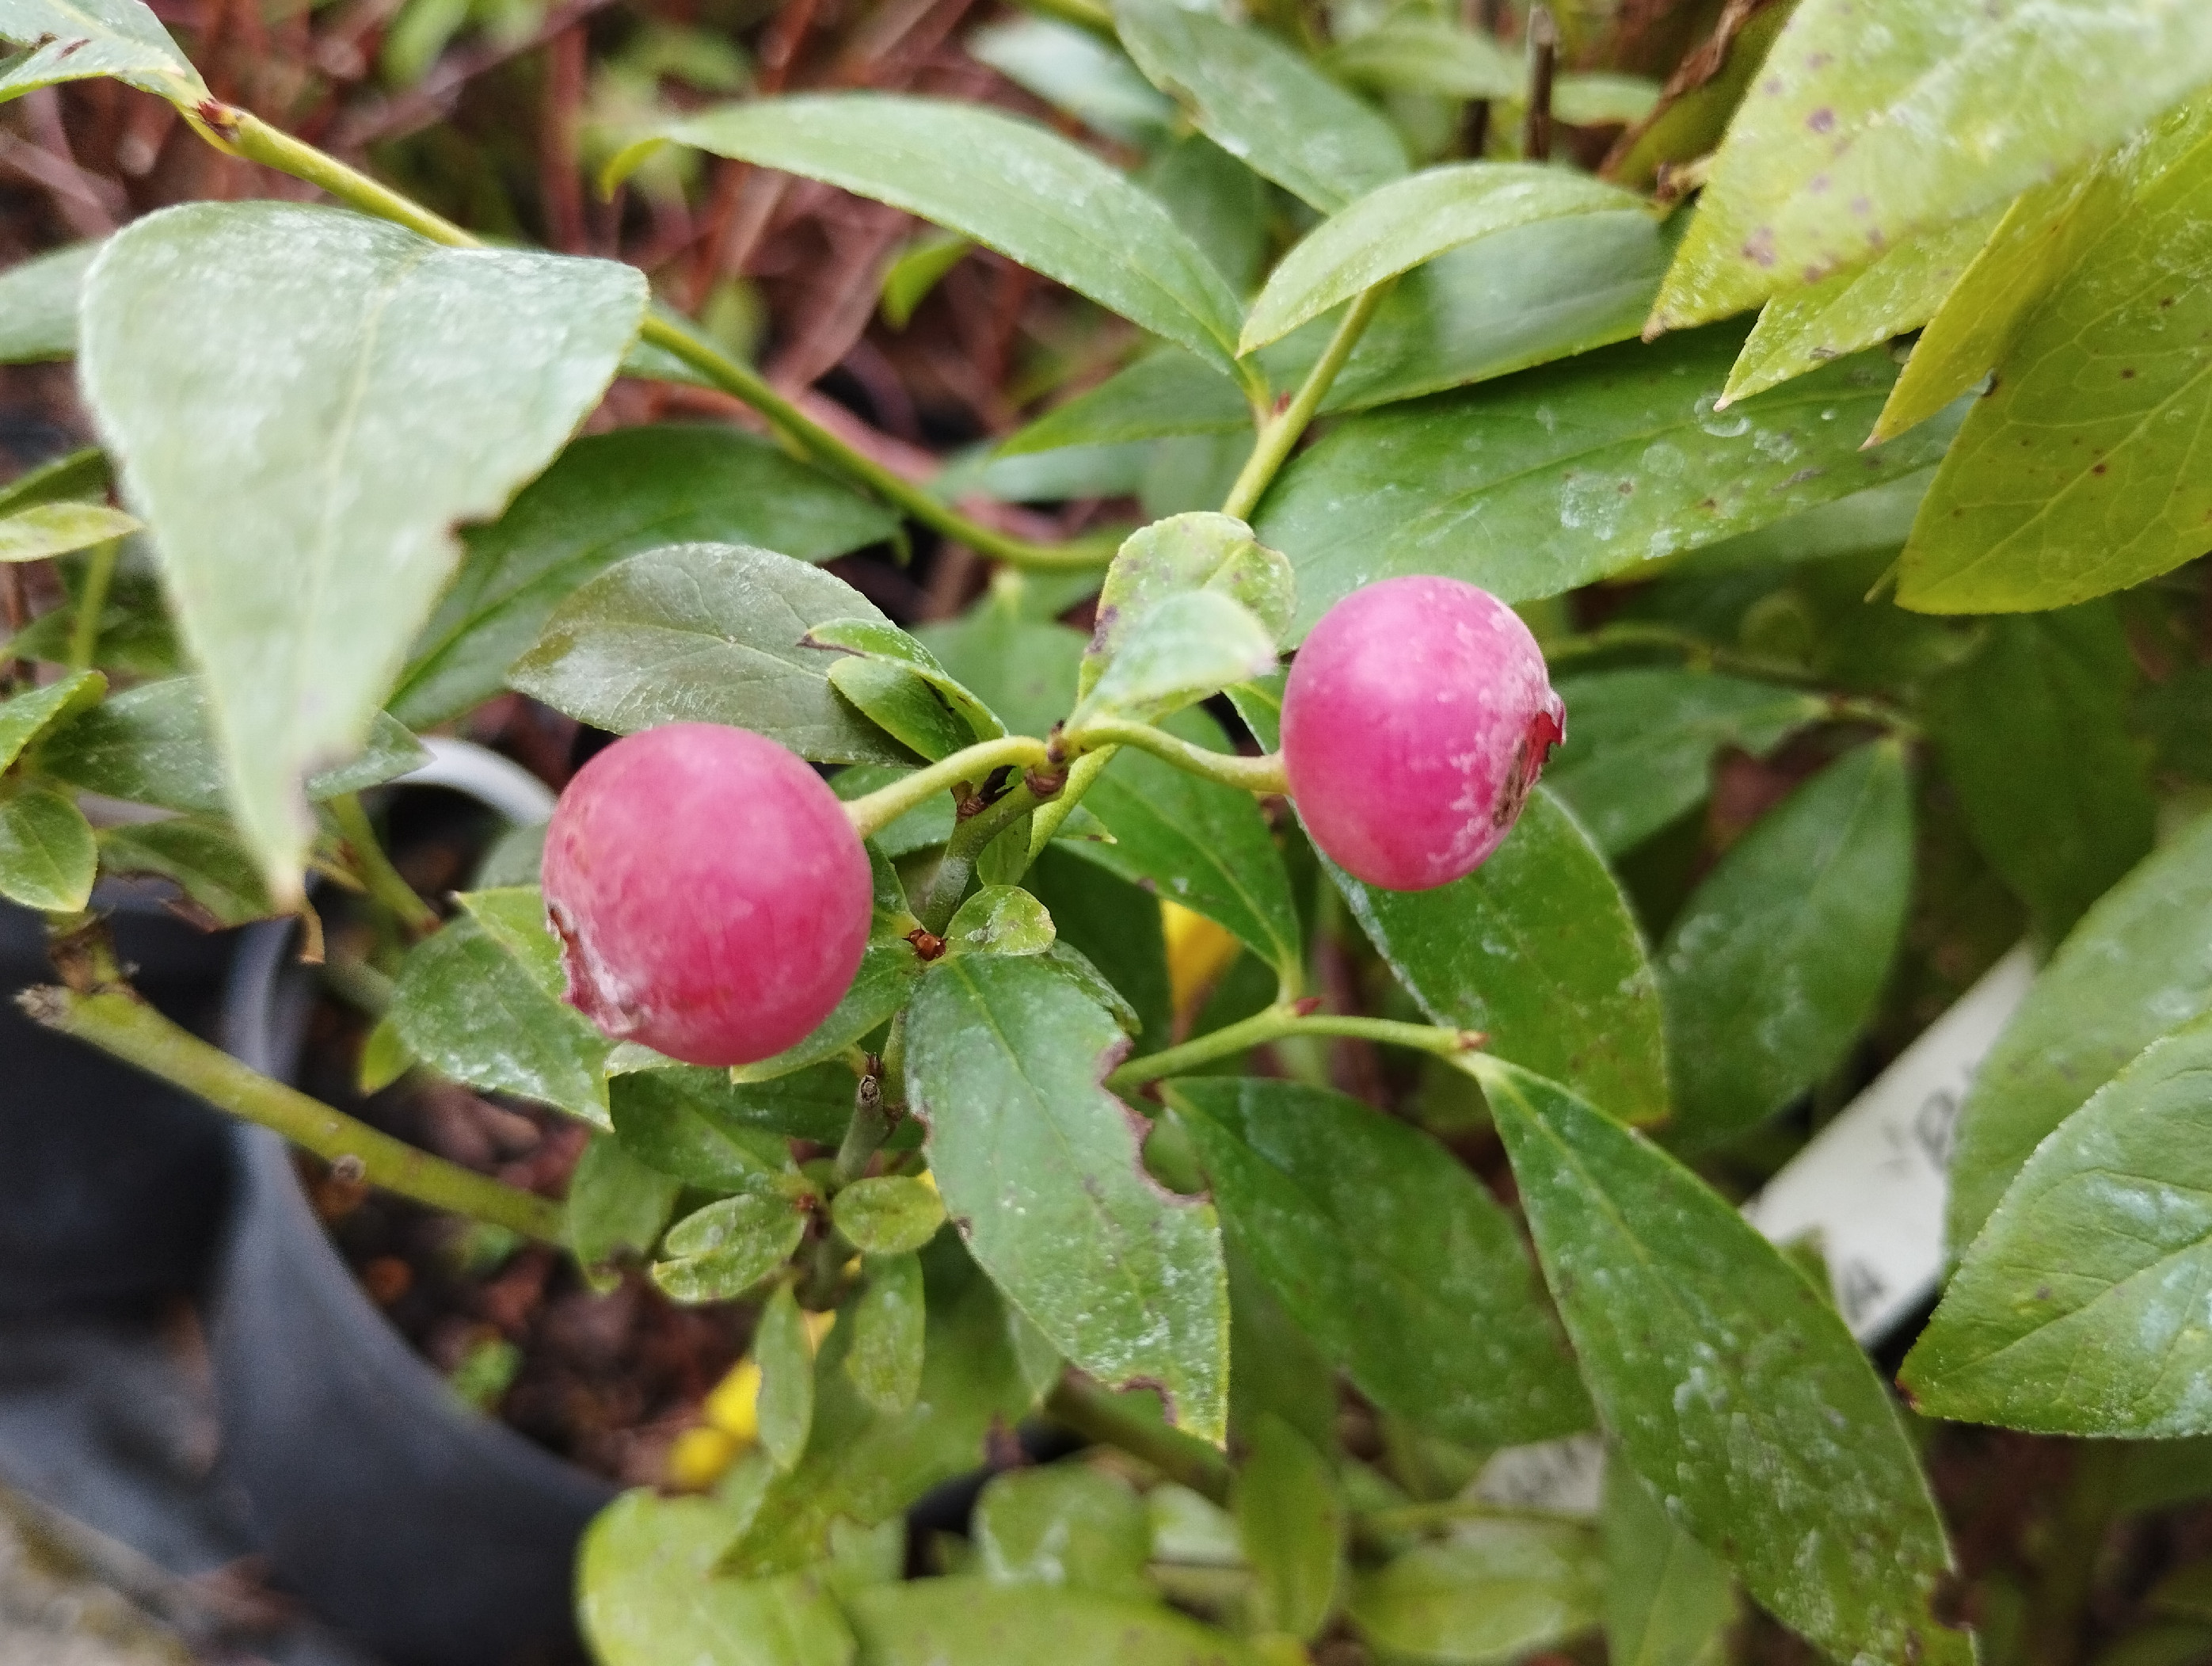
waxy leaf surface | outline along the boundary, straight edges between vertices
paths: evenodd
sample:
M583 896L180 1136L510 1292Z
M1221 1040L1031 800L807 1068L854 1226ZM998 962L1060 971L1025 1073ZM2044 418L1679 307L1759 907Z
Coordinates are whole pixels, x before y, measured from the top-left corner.
M1152 83L1177 100L1198 128L1223 149L1323 213L1330 212L1406 172L1406 154L1395 131L1380 112L1335 83L1291 47L1263 31L1179 6L1171 0L1122 0L1114 8L1116 28L1123 46Z
M2203 1289L2212 1268L2212 1025L2200 1018L2151 1045L2039 1145L1969 1249L1931 1322L1907 1359L1901 1379L1931 1414L2049 1433L2160 1438L2212 1433L2212 1335L2203 1323Z
M1933 0L1870 20L1863 0L1802 0L1775 42L1715 157L1688 236L1654 314L1654 325L1673 329L1729 315L1793 284L1814 282L1895 246L1914 234L1986 210L2107 149L2212 76L2212 13L2191 0Z
M1925 466L1940 457L1946 435L1931 424L1879 451L1859 449L1895 374L1880 355L1844 360L1724 411L1715 409L1740 337L1725 329L1589 354L1540 374L1370 412L1340 423L1291 463L1261 505L1255 532L1291 559L1298 586L1297 639L1334 603L1365 584L1399 575L1431 572L1472 581L1510 601L1547 596L1746 531Z
M1224 364L1233 346L1239 308L1221 274L1155 199L1121 173L1044 128L975 105L876 93L836 93L759 100L713 109L672 125L661 137L720 155L819 180L891 204L1000 252L1158 334Z
M2030 1153L2090 1096L2158 1037L2212 1007L2212 819L2204 818L2143 860L2088 910L2043 970L1980 1067L1960 1114L1952 1164L1948 1236L1954 1255L1974 1239Z
M1653 970L1626 900L1591 837L1552 793L1539 787L1506 842L1474 873L1436 891L1408 894L1367 885L1329 867L1370 940L1434 1022L1484 1033L1491 1051L1568 1082L1589 1099L1625 1121L1644 1122L1662 1116L1668 1106L1667 1050Z
M1428 1136L1341 1094L1285 1082L1239 1078L1181 1078L1166 1091L1197 1149L1232 1245L1309 1337L1376 1404L1467 1446L1485 1448L1546 1439L1588 1426L1589 1411L1510 1219L1471 1172Z
M1930 1608L1950 1564L1941 1520L1887 1392L1826 1297L1729 1204L1659 1149L1551 1083L1477 1055L1474 1063L1510 1159L1537 1251L1601 1421L1620 1455L1665 1499L1668 1514L1733 1566L1754 1598L1833 1657L1970 1666L1971 1639L1936 1620Z
M1114 1019L1038 958L971 955L940 961L924 979L911 1014L907 1074L915 1111L927 1121L929 1159L949 1213L991 1280L1069 1359L1109 1386L1140 1380L1160 1387L1181 1426L1218 1443L1226 1429L1228 1310L1219 1234L1212 1207L1167 1194L1144 1173L1130 1112L1098 1083L1124 1043Z
M751 729L816 762L912 763L912 755L839 698L828 682L830 669L846 656L803 641L813 624L855 617L881 621L882 615L842 580L800 561L750 546L703 544L670 546L629 557L577 591L554 612L538 643L508 674L513 686L585 721L623 733L678 721L717 722Z
M1692 1148L1741 1131L1778 1110L1835 1066L1874 1012L1902 933L1913 877L1911 786L1899 746L1880 741L1847 754L1792 793L1733 845L1680 909L1656 958L1677 1096L1673 1138Z
M460 553L454 523L491 515L554 455L601 396L643 313L644 277L623 264L507 250L442 248L401 228L327 208L245 202L187 204L137 220L110 240L87 280L81 379L104 435L120 458L124 497L152 530L169 600L204 678L234 814L280 899L295 898L312 825L301 790L304 777L359 751Z
M468 531L461 570L413 648L411 660L388 709L418 728L447 720L501 690L507 667L531 648L556 605L619 559L659 546L694 543L754 545L813 562L890 537L896 519L829 477L733 429L660 424L578 439L492 525Z

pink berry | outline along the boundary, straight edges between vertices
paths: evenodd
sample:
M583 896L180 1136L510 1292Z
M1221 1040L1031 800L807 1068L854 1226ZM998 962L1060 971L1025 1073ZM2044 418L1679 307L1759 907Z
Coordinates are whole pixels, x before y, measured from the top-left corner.
M587 763L562 795L547 831L542 883L550 917L562 942L569 1001L605 1031L695 1065L724 1067L764 1059L804 1039L833 1011L853 980L870 933L872 885L867 857L837 798L808 765L781 746L750 731L680 722L621 739Z
M1565 707L1550 688L1542 653L1520 617L1488 592L1449 577L1411 576L1376 582L1330 608L1299 648L1288 677L1282 713L1282 754L1291 790L1308 831L1322 852L1362 882L1402 891L1431 889L1464 876L1486 860L1510 832L1553 746L1564 739Z

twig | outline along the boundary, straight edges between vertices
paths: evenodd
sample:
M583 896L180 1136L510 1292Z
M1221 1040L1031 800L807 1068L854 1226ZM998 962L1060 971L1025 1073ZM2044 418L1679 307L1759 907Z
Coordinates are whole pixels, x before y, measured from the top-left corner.
M1096 1444L1112 1445L1146 1462L1170 1480L1224 1507L1230 1503L1231 1475L1225 1460L1202 1441L1142 1418L1119 1405L1110 1394L1091 1383L1066 1377L1048 1395L1043 1407L1048 1415Z
M428 1205L502 1226L550 1244L563 1243L565 1214L562 1206L420 1151L252 1069L169 1020L124 985L111 984L90 993L58 986L33 987L17 998L25 1012L45 1027L79 1038L233 1115L271 1128L289 1140L335 1164L343 1164L370 1183Z
M1530 85L1524 126L1522 147L1524 160L1538 162L1549 161L1553 138L1553 103L1559 42L1558 27L1549 7L1539 4L1531 11L1528 28L1530 58Z

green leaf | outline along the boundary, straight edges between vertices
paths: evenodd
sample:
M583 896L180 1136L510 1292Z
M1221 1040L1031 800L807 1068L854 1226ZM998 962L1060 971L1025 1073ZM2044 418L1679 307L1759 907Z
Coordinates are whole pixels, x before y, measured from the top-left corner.
M0 39L35 49L0 65L0 101L43 87L75 80L109 76L190 110L209 96L207 87L153 12L138 0L7 0L0 7Z
M187 812L220 812L228 807L222 763L217 751L205 688L198 678L179 678L141 685L117 695L51 729L36 747L30 766L86 790L112 797ZM387 717L377 717L366 745L352 760L311 777L305 785L308 798L319 800L365 789L420 768L428 755L415 739Z
M1148 148L1166 137L1173 120L1174 108L1112 46L1085 30L1046 16L1028 14L972 30L964 40L966 52L1032 94L1107 137Z
M1239 717L1265 751L1279 751L1281 708L1287 673L1280 670L1267 677L1232 686L1224 691Z
M1804 287L1784 289L1768 301L1728 380L1724 402L1750 397L1826 362L1919 328L1936 314L1945 297L1995 231L2005 210L2001 207L1929 231L1887 251L1867 264Z
M1143 610L1128 624L1112 623L1110 654L1067 720L1070 731L1079 730L1086 721L1103 717L1151 721L1207 697L1231 684L1267 673L1275 667L1279 655L1273 634L1250 610L1219 590L1195 589L1170 595Z
M1929 229L1982 212L2110 147L2212 77L2212 13L2172 0L2059 0L2001 6L1958 0L1922 5L1871 33L1856 0L1803 0L1781 33L1713 161L1690 233L1653 316L1656 327L1680 328L1742 310L1790 284L1817 281ZM2023 101L2018 89L2031 83L2039 96Z
M1727 1567L1675 1523L1644 1481L1625 1462L1607 1465L1600 1525L1607 1574L1604 1619L1609 1666L1722 1666L1726 1658L1726 1633L1736 1617L1733 1584Z
M2198 345L2212 321L2212 220L2202 205L2212 182L2212 139L2206 139L2154 180L2098 237L2022 325L1987 397L1976 401L1923 505L1899 570L1899 605L1929 612L2037 611L2089 599L2161 574L2203 552L2203 527L2212 513L2212 488L2193 466L2196 430L2212 413L2212 372ZM2212 13L2194 22L2212 54Z
M879 935L869 942L854 979L836 1008L811 1035L781 1054L732 1070L732 1080L741 1084L769 1082L838 1057L905 1006L926 966L912 945L898 938Z
M235 927L281 913L268 892L258 865L229 823L212 818L181 817L157 821L119 824L100 830L100 861L109 873L156 875L172 881L210 924L224 927Z
M944 933L947 953L984 953L1019 956L1042 954L1050 948L1055 939L1054 922L1040 902L1030 893L1013 885L986 885L962 903Z
M1108 446L1172 435L1237 432L1249 429L1253 418L1249 403L1234 381L1213 366L1178 349L1165 348L1140 356L1101 384L1059 405L1001 442L993 454L996 458L1011 458L1082 446Z
M1827 1074L1873 1015L1901 935L1913 879L1911 790L1901 747L1886 740L1854 750L1796 790L1730 848L1683 906L1656 958L1676 1091L1670 1141L1687 1149L1710 1144L1759 1122Z
M1928 465L1948 438L1934 424L1877 451L1858 448L1894 376L1880 355L1843 361L1723 412L1715 408L1738 337L1727 329L1602 351L1492 387L1391 407L1343 421L1291 463L1262 505L1258 535L1290 556L1299 585L1298 638L1333 604L1364 584L1406 573L1435 573L1465 579L1514 602L1547 596L1745 531Z
M833 648L910 672L922 680L956 718L957 727L970 740L993 739L1006 734L1006 727L988 707L951 676L921 642L882 619L852 618L828 621L811 628L805 640L809 646Z
M935 1188L921 1178L885 1176L858 1179L837 1193L832 1203L832 1219L838 1230L866 1255L887 1257L903 1256L921 1250L933 1238L946 1218L944 1206Z
M1125 1480L1074 1462L999 1474L987 1483L976 1501L971 1531L981 1573L994 1584L1059 1587L1140 1600L1152 1595L1145 1573L1151 1550L1151 1526L1145 1505Z
M1217 1219L1211 1206L1167 1195L1145 1175L1128 1110L1098 1084L1124 1045L1111 1017L1036 958L972 955L939 961L923 981L910 1015L907 1072L914 1110L929 1126L927 1152L945 1202L980 1265L1063 1355L1110 1387L1140 1379L1158 1388L1180 1426L1218 1444L1226 1422L1227 1300Z
M611 1289L618 1280L612 1270L620 1258L649 1256L674 1207L682 1185L678 1181L645 1164L615 1139L595 1134L586 1146L572 1175L563 1209L570 1248L593 1286Z
M0 772L7 769L33 741L51 729L99 705L107 689L106 678L95 671L76 672L55 682L16 695L0 702Z
M583 1540L576 1579L580 1625L601 1666L671 1666L672 1662L714 1662L715 1666L852 1666L854 1645L835 1601L813 1574L766 1580L744 1580L718 1575L717 1563L732 1535L732 1517L726 1504L703 1498L663 1498L645 1488L624 1493L595 1518Z
M1030 1413L1042 1385L1024 1373L1010 1314L952 1237L941 1235L921 1260L927 1301L927 1331L921 1388L902 1414L884 1414L862 1395L845 1362L860 1346L859 1328L841 1322L826 1338L820 1358L814 1421L806 1454L794 1472L772 1479L749 1529L730 1553L730 1564L739 1572L779 1571L805 1566L824 1554L833 1523L842 1521L869 1527L892 1518L935 1486L979 1468L994 1427L1011 1426Z
M1473 1175L1430 1137L1340 1094L1287 1082L1231 1078L1177 1078L1165 1091L1196 1146L1232 1244L1303 1329L1376 1405L1468 1446L1488 1447L1540 1440L1588 1427L1589 1411L1511 1220Z
M993 249L1206 358L1226 363L1235 337L1238 308L1219 272L1157 202L1133 182L1068 141L1038 126L970 104L884 94L843 93L765 99L721 106L674 123L659 137L826 183L891 204Z
M467 532L461 571L411 650L411 660L388 707L402 721L421 728L447 721L500 691L508 667L533 645L558 603L622 558L658 546L681 544L753 544L814 562L887 538L896 530L896 517L830 477L732 428L667 424L629 429L576 440L492 525Z
M96 240L70 245L21 261L0 274L0 363L17 363L68 359L76 353L79 300L86 271L103 245Z
M1382 281L1420 265L1447 250L1539 221L1641 207L1634 195L1582 175L1540 165L1477 161L1431 168L1372 190L1310 233L1278 263L1247 318L1238 350L1251 353Z
M1976 842L2034 915L2050 941L2063 938L2087 908L2151 850L2156 808L2142 752L2128 730L2127 714L2138 678L2117 611L2101 601L2057 612L1993 620L1979 652L1931 686L1928 705L1930 730Z
M878 306L881 317L893 330L904 330L915 313L947 274L971 252L973 246L967 239L951 233L933 233L909 241L885 269Z
M560 942L550 925L541 891L535 885L491 888L456 894L456 898L494 940L520 964L544 992L557 999L565 994L567 984Z
M113 540L140 530L140 523L131 516L99 503L55 502L32 507L0 518L0 564L35 561L71 553Z
M854 1078L840 1063L757 1086L738 1086L722 1072L682 1067L622 1073L608 1079L612 1127L627 1152L669 1177L711 1192L725 1194L770 1187L791 1170L787 1137L840 1138L852 1110Z
M1172 516L1137 531L1123 542L1104 576L1096 609L1097 624L1079 671L1078 694L1088 696L1153 609L1179 595L1205 591L1225 596L1247 610L1273 638L1286 630L1295 607L1295 588L1288 562L1279 553L1258 543L1245 523L1226 515L1200 512Z
M748 546L698 544L665 547L627 558L577 591L555 611L537 645L509 671L510 685L586 722L624 733L672 721L710 721L750 728L817 762L911 763L913 756L836 697L827 678L842 654L803 642L811 627L831 619L882 617L844 581L807 563Z
M272 895L293 901L313 825L300 795L302 777L360 749L459 554L453 523L492 514L552 456L602 395L643 312L643 275L620 264L504 250L441 248L398 227L328 209L264 202L186 204L135 222L112 238L87 282L81 379L121 464L125 498L153 530L167 595L204 677L241 832L261 856Z
M1436 1023L1486 1033L1490 1050L1536 1070L1551 1073L1622 1120L1642 1123L1663 1116L1668 1106L1667 1044L1655 974L1627 903L1594 842L1548 790L1533 793L1518 825L1500 849L1474 873L1436 891L1410 894L1368 886L1329 866L1356 917L1402 983Z
M1272 194L1265 179L1200 133L1187 131L1156 150L1139 177L1146 188L1165 205L1178 224L1203 248L1239 296L1250 293L1269 250Z
M926 1319L923 1276L918 1256L910 1253L872 1257L865 1262L865 1282L842 1322L850 1337L841 1366L856 1392L871 1408L887 1417L901 1417L914 1407L921 1388L925 1364Z
M1062 625L1024 620L1009 608L992 601L958 621L922 628L918 635L943 664L1001 717L1011 733L1042 737L1067 715L1076 696L1079 663L1086 639L1079 633Z
M1406 172L1405 149L1382 113L1335 84L1297 53L1267 33L1177 6L1173 0L1118 0L1114 18L1122 45L1152 82L1176 100L1199 130L1229 154L1323 213L1331 212Z
M472 916L456 919L410 952L397 981L391 1012L403 1041L416 1058L452 1079L489 1091L508 1092L558 1107L603 1129L611 1128L607 1087L603 1073L611 1044L585 1018L544 989L530 969Z
M1125 749L1118 752L1091 787L1085 800L1113 834L1115 842L1072 842L1064 849L1216 921L1279 970L1299 963L1302 934L1288 878L1264 817L1249 793L1190 775L1149 754ZM1221 750L1225 746L1217 725L1202 713L1193 713L1165 726L1182 737Z
M924 677L901 666L872 658L846 658L830 665L828 680L831 688L893 739L922 758L934 763L972 744L973 733Z
M760 1442L779 1469L787 1472L795 1467L805 1450L813 1416L815 1360L812 1347L789 1282L778 1284L762 1311L753 1337L753 1353L763 1375L757 1403Z
M2070 173L2025 192L2013 203L1922 332L1874 430L1874 439L1884 441L1933 416L1959 397L1974 389L2004 357L2037 305L2089 246L2106 234L2129 200L2118 169L2101 164Z
M2205 1160L2212 1114L2205 1087L2212 1069L2212 1025L2201 1017L2150 1045L2037 1147L1966 1255L1935 1316L1907 1359L1901 1377L1920 1408L1941 1416L2051 1433L2160 1438L2212 1433L2212 1413L2202 1391L2212 1356L2201 1318L2203 1286L2212 1272L2212 1170Z
M55 502L104 501L112 478L107 457L99 448L88 447L24 472L0 489L0 513L10 514L27 508Z
M1322 61L1332 74L1355 83L1382 89L1431 94L1455 99L1512 100L1526 94L1528 72L1522 58L1490 36L1473 31L1445 18L1403 7L1372 27L1330 49Z
M1563 800L1607 857L1618 857L1705 800L1710 791L1711 759L1725 746L1763 757L1791 732L1821 720L1827 702L1808 692L1697 671L1665 668L1603 672L1560 678L1556 687L1567 706L1569 739L1545 770L1544 785Z
M785 1189L766 1187L719 1200L688 1215L672 1227L661 1243L664 1258L650 1268L654 1283L673 1300L688 1304L729 1300L742 1296L782 1267L804 1236L806 1218L804 1209Z
M1103 866L1049 846L1037 858L1024 882L1052 915L1057 934L1052 957L1078 955L1107 988L1092 991L1095 998L1110 1007L1118 1000L1128 1010L1119 1020L1138 1037L1133 1051L1140 1053L1168 1044L1172 1027L1172 998L1160 910L1151 894Z
M2088 1097L2159 1037L2212 1006L2212 818L2200 819L2145 860L2092 907L2039 976L1978 1072L1960 1114L1952 1158L1948 1236L1954 1251L1973 1241L2028 1155Z
M1828 1298L1717 1195L1665 1153L1553 1084L1480 1055L1469 1055L1507 1149L1538 1254L1602 1423L1629 1464L1666 1499L1668 1516L1729 1561L1759 1603L1831 1657L1969 1666L1972 1641L1935 1620L1929 1606L1950 1565L1942 1527L1893 1404Z
M1137 1602L1075 1589L1042 1592L1032 1585L997 1585L975 1578L939 1578L880 1587L856 1593L848 1611L868 1666L1005 1666L1015 1661L1050 1660L1057 1666L1261 1666L1259 1657L1242 1642L1156 1603Z
M1248 1452L1236 1475L1231 1501L1240 1541L1255 1576L1254 1616L1260 1629L1309 1641L1322 1629L1335 1607L1343 1573L1348 1524L1345 1503L1326 1457L1281 1418L1266 1414L1249 1432Z
M1629 125L1642 121L1652 113L1663 93L1658 83L1641 76L1605 72L1583 72L1558 75L1553 86L1553 112L1557 121L1573 125L1593 126Z
M0 799L0 894L27 909L71 914L86 907L96 874L97 850L94 830L70 798L48 788L24 787Z
M1594 1534L1572 1523L1475 1520L1459 1526L1450 1541L1419 1546L1354 1578L1349 1605L1353 1625L1370 1644L1392 1658L1483 1666L1505 1663L1597 1628L1603 1585Z

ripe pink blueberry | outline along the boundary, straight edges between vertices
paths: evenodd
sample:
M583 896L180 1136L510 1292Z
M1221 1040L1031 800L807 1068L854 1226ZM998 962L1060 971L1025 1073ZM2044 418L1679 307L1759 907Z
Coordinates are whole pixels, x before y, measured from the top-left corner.
M569 1001L605 1031L694 1065L724 1067L763 1060L804 1039L836 1007L855 975L870 932L872 888L868 859L837 798L808 765L781 746L748 730L683 722L645 731L617 741L586 763L560 798L547 832L542 880L549 915L562 943Z
M1444 885L1477 868L1508 836L1553 746L1565 738L1565 707L1551 689L1540 649L1517 615L1492 595L1472 585L1443 577L1413 576L1380 581L1351 594L1324 615L1297 652L1287 680L1282 712L1281 750L1291 792L1316 845L1358 880L1392 890L1419 891Z

